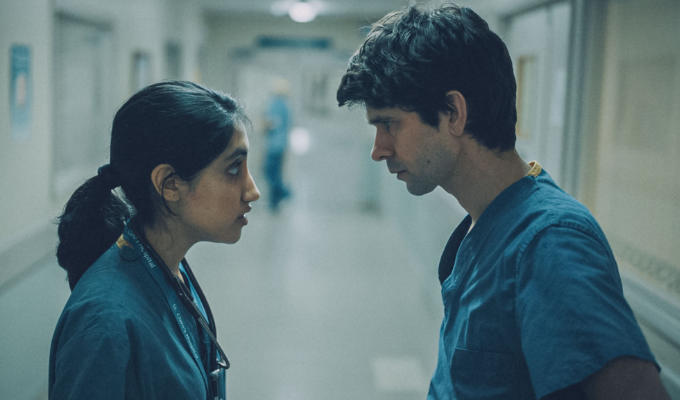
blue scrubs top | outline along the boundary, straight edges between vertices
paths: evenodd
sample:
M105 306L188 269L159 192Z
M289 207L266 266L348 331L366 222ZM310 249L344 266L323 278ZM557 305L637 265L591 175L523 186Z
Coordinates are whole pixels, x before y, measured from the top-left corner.
M623 296L621 281L613 254L602 231L588 210L556 185L547 173L539 170L535 176L526 176L502 192L487 208L468 234L471 219L468 215L452 234L442 256L439 270L445 314L440 333L438 363L430 386L428 400L462 399L535 399L577 384L617 357L628 356L655 361L629 306ZM578 390L573 386L569 398L580 398Z
M268 105L266 113L266 117L270 123L270 127L267 133L267 154L282 154L286 150L290 125L290 112L287 100L283 95L275 95L271 100Z
M209 379L206 373L211 360L210 342L187 307L179 300L169 278L164 274L154 276L158 267L150 268L131 231L127 227L124 235L101 256L81 277L65 306L54 333L51 347L49 371L49 399L190 399L207 399ZM197 282L192 282L192 292L198 294L193 286ZM207 310L208 320L212 322L212 317Z

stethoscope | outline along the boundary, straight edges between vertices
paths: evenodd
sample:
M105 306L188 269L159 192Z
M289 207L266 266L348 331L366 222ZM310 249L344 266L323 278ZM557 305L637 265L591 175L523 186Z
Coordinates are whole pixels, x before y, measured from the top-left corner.
M209 389L213 398L220 400L226 399L226 393L224 393L224 386L220 391L220 379L223 374L230 367L230 363L224 351L218 342L214 332L209 323L194 301L189 289L185 283L181 281L179 277L171 273L169 267L146 240L139 230L132 229L147 252L167 277L171 281L177 295L208 336L219 356L213 358L215 368L211 372L206 371L210 379L212 384ZM181 259L189 279L194 283L194 288L207 311L209 309L207 302L186 260ZM214 353L211 348L211 353Z

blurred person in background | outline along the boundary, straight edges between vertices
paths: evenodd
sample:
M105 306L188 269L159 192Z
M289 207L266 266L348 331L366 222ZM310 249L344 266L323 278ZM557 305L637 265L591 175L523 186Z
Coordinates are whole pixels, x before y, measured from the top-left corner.
M184 256L191 246L200 241L234 243L239 240L251 202L258 200L259 192L247 168L248 142L246 131L248 120L238 103L232 98L189 82L165 82L146 87L130 98L115 115L111 136L110 163L99 168L98 173L76 190L66 205L59 224L58 262L67 272L71 293L56 327L51 346L49 372L49 399L225 399L225 371L229 366L226 356L217 342L215 325L209 305ZM111 190L121 186L124 199Z
M266 107L265 120L266 151L264 168L269 190L269 207L274 212L278 211L281 202L290 196L290 191L283 181L283 171L285 158L288 142L288 136L291 125L291 114L288 102L288 97L290 90L288 81L278 77L273 84L272 96Z
M407 190L414 195L423 195L440 186L456 198L468 214L450 237L440 260L439 271L445 313L440 333L438 362L428 391L428 400L474 399L669 399L659 379L658 366L625 298L617 265L605 236L588 209L560 189L538 162L524 162L515 150L516 86L511 60L504 43L475 12L469 9L446 4L435 8L416 6L390 13L374 24L363 44L353 56L336 92L339 105L364 104L369 123L377 127L372 156L375 161L385 161L390 172L406 183Z

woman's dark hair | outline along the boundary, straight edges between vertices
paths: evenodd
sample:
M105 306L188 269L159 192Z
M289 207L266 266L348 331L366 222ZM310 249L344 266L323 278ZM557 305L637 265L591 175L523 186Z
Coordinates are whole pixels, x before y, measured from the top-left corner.
M437 8L431 9L414 6L390 13L374 24L365 41L351 59L337 91L337 99L340 106L357 103L377 108L394 107L416 112L425 123L437 127L440 113L451 109L446 93L452 89L462 93L467 102L468 116L466 129L480 143L491 149L507 150L514 148L516 116L516 85L510 56L504 43L473 10L449 4Z
M238 102L228 95L211 90L194 83L182 81L172 81L150 85L132 96L116 113L112 127L110 153L110 164L99 169L98 174L88 180L73 193L59 219L57 256L59 264L67 271L69 284L72 289L85 271L121 234L126 221L133 213L137 223L142 226L153 223L158 213L161 200L151 183L151 172L157 165L167 163L173 167L176 175L188 182L227 148L235 127L249 122ZM120 185L124 194L124 199L113 193L112 189Z

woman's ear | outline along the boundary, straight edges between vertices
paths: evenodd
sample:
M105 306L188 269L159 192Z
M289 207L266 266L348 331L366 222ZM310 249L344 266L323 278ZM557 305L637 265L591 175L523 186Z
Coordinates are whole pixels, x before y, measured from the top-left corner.
M179 201L180 197L179 188L179 181L180 179L176 174L173 167L168 164L159 164L152 170L150 178L155 191L164 199L171 202Z
M449 132L457 136L461 136L464 132L467 121L467 103L465 98L462 93L456 90L452 90L446 93L446 97L449 108Z

